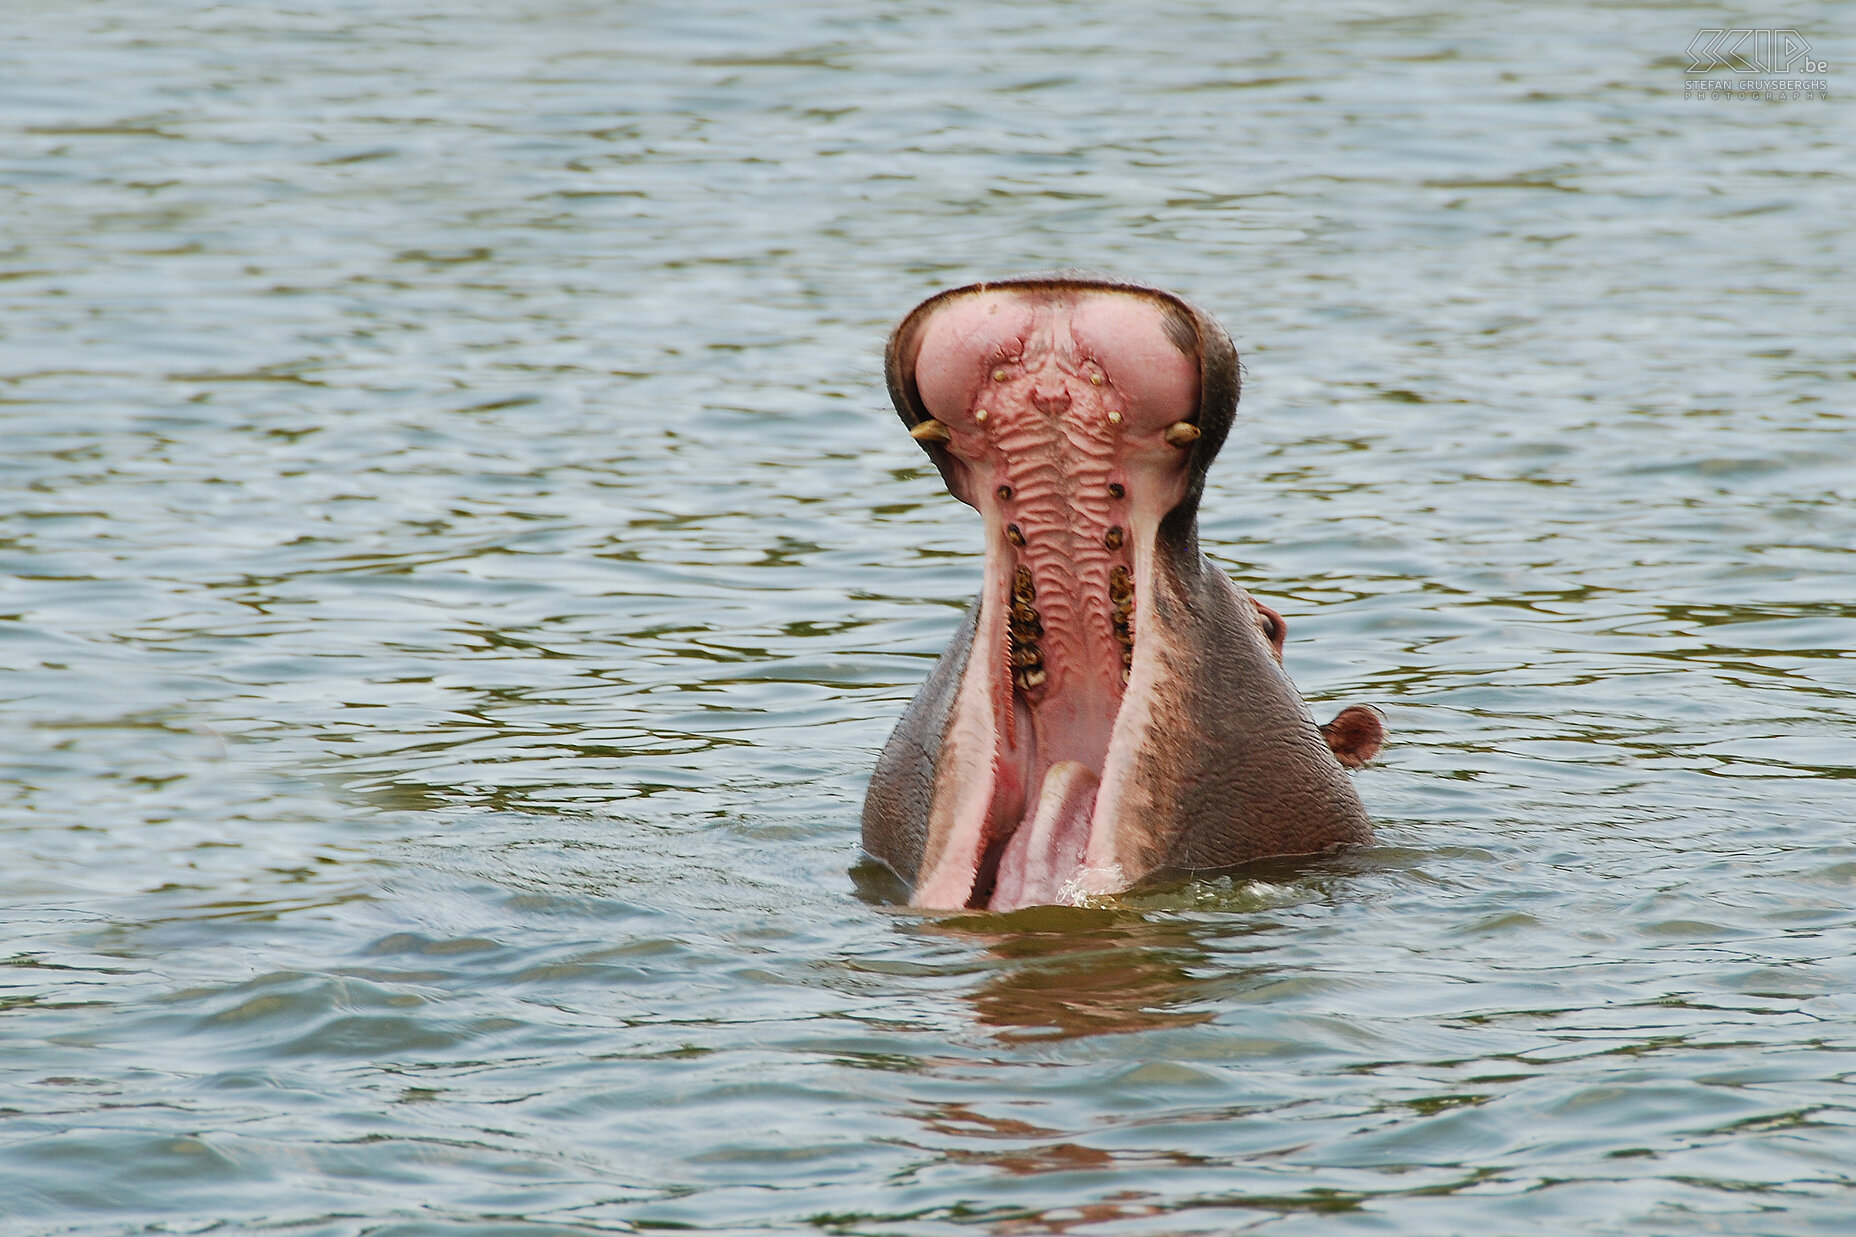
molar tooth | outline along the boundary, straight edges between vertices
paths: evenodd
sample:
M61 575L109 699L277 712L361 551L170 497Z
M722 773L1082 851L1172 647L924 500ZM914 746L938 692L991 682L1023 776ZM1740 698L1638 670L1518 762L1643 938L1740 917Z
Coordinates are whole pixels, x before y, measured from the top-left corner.
M1118 425L1123 421L1122 413L1116 410L1111 410L1107 415L1107 419L1111 425Z
M1130 575L1126 567L1118 565L1112 571L1110 580L1109 593L1112 600L1119 602L1132 596L1132 584Z
M992 374L993 381L1000 383L1007 381L1009 375L1007 370L1000 368L994 370Z
M1013 491L1010 485L1003 484L997 487L996 493L998 498L1003 501L1009 501L1013 495Z
M1104 543L1106 547L1112 550L1121 548L1124 540L1123 530L1118 525L1107 530L1104 539Z
M1019 676L1021 688L1030 689L1042 685L1049 678L1047 673L1042 667L1033 667L1023 670Z
M1016 568L1014 580L1014 597L1019 600L1028 603L1035 600L1036 594L1031 573L1027 567L1020 566Z
M929 417L910 428L909 433L915 440L924 442L945 443L951 440L951 432L945 424Z
M1018 644L1011 652L1011 660L1014 667L1023 668L1042 666L1042 660L1041 651L1035 643Z
M1108 491L1112 498L1120 499L1125 496L1125 487L1119 483L1112 482L1108 484Z
M989 419L989 411L984 408L980 408L975 411L974 418L975 422L983 425ZM1195 430L1194 437L1198 436Z
M1017 524L1013 523L1007 526L1006 535L1009 542L1015 546L1023 546L1025 542L1025 537Z
M1091 372L1090 379L1092 385L1101 386L1104 381L1103 375L1099 372Z
M1168 444L1180 448L1186 447L1201 436L1200 428L1186 421L1178 421L1169 426L1164 433L1164 437Z

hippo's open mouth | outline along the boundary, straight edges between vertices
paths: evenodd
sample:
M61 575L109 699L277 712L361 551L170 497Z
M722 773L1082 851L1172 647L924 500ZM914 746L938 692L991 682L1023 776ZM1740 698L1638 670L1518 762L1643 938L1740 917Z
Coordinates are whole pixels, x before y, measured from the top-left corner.
M987 908L1068 900L1085 864L1099 791L1109 770L1116 727L1137 663L1151 646L1142 638L1155 527L1183 496L1199 380L1193 324L1163 303L1119 292L1032 295L1003 289L957 298L923 321L911 360L914 383L929 417L911 430L918 439L943 442L954 463L950 489L982 512L986 529L986 570L970 672L986 674L991 691L969 693L954 724L993 736L989 795L974 794L959 838L948 839L961 860L938 865L923 886L926 898Z
M1197 553L1194 520L1205 466L1227 429L1237 381L1235 354L1217 326L1168 294L1103 281L1052 279L975 286L931 299L906 319L890 343L891 390L911 434L929 449L952 493L982 513L986 539L984 584L967 626L891 739L866 802L865 846L915 882L915 902L925 906L1007 909L1113 891L1160 866L1201 866L1190 839L1182 847L1179 812L1231 816L1194 796L1210 787L1191 748L1229 746L1223 735L1206 742L1191 731L1226 711L1206 693L1226 686L1314 732L1278 668L1282 621L1244 595ZM1240 763L1270 760L1281 740L1264 739Z

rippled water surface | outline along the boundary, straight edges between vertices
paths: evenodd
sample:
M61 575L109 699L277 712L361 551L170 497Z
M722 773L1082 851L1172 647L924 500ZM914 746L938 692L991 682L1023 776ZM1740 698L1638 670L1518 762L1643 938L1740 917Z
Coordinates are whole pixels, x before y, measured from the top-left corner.
M806 1230L851 1234L1847 1234L1856 1202L1856 517L1848 9L1368 4L1274 11L1213 4L574 3L213 5L18 1L0 49L0 642L0 1225L8 1234L245 1231L334 1235ZM1288 664L1321 716L1353 700L1382 706L1394 741L1356 781L1382 829L1372 851L1140 893L1091 909L924 916L857 861L857 809L875 752L977 584L979 531L887 411L879 367L885 330L920 297L954 281L1076 263L1176 287L1228 322L1250 369L1243 409L1205 500L1207 549L1291 621ZM1795 27L1829 63L1827 99L1685 98L1685 47L1706 26Z

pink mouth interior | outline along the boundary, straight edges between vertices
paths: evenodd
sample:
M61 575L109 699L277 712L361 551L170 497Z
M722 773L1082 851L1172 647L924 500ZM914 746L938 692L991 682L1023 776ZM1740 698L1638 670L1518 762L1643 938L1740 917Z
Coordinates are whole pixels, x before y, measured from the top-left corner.
M1183 496L1189 451L1166 441L1166 428L1194 415L1200 377L1190 327L1171 306L1141 294L1097 289L982 290L938 306L921 329L914 374L924 407L949 430L950 488L985 517L987 548L981 622L967 676L986 675L988 691L962 693L986 708L962 707L952 724L991 737L991 793L962 796L973 808L958 861L973 880L965 904L996 909L1069 900L1065 890L1108 841L1099 799L1125 691L1142 683L1135 664L1155 527Z

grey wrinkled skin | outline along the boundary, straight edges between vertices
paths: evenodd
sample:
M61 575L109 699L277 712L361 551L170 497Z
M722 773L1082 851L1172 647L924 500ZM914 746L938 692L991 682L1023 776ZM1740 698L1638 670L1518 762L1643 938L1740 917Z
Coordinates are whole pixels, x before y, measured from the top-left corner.
M1311 854L1373 840L1372 825L1346 773L1259 630L1252 601L1198 547L1196 518L1208 467L1232 428L1241 382L1239 359L1223 327L1190 303L1165 291L1088 273L1055 271L946 291L922 303L892 333L887 354L888 387L903 424L912 427L929 417L907 365L926 314L948 297L983 288L1054 286L1134 291L1165 302L1175 310L1184 343L1200 358L1199 439L1191 446L1185 495L1159 525L1151 582L1156 621L1136 638L1156 648L1163 673L1153 692L1157 724L1136 756L1136 773L1118 808L1113 828L1128 881L1163 871L1207 871L1266 857ZM936 791L936 764L969 660L981 609L977 600L955 638L903 715L878 760L861 816L863 849L912 884L922 864ZM943 445L922 443L951 487L956 473Z
M872 857L881 861L905 881L913 885L927 841L929 815L934 797L936 766L961 679L968 662L981 610L977 600L969 609L950 647L937 661L927 680L907 707L879 757L862 810L863 849Z
M1161 714L1169 723L1163 734L1140 751L1138 784L1145 805L1124 804L1123 815L1144 818L1149 842L1139 871L1219 869L1265 857L1304 854L1373 841L1371 824L1351 782L1255 622L1251 599L1192 545L1190 528L1182 540L1164 537L1154 596L1169 635L1168 678L1156 688Z

